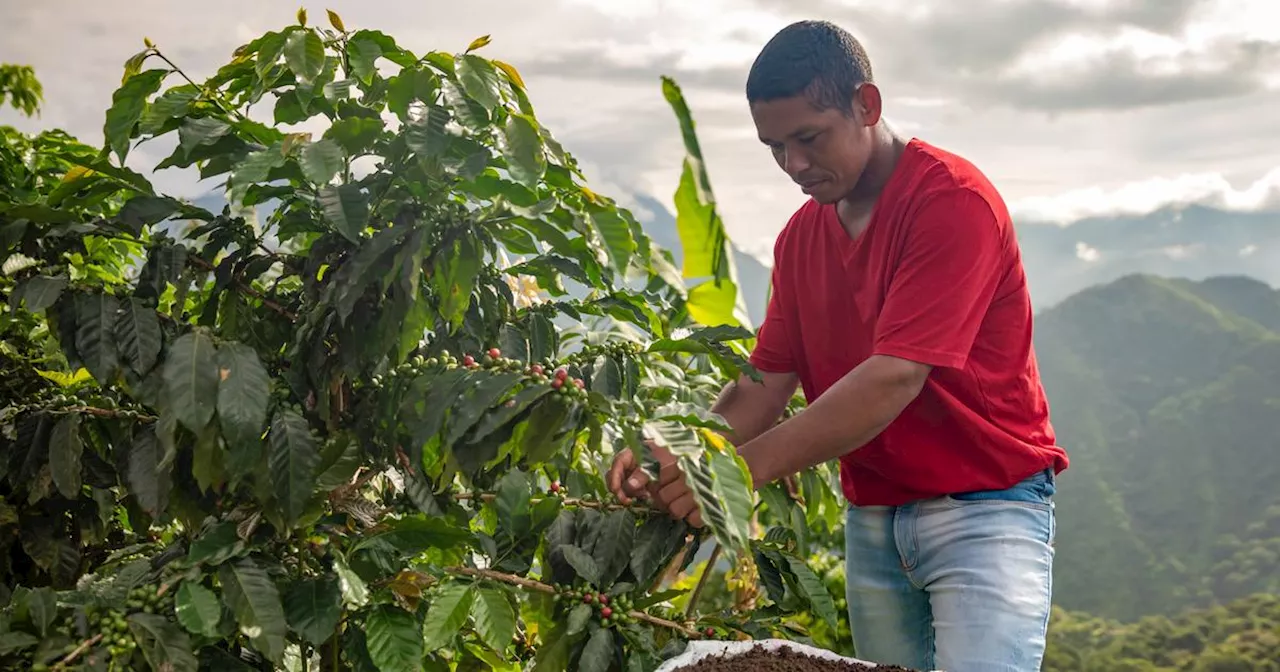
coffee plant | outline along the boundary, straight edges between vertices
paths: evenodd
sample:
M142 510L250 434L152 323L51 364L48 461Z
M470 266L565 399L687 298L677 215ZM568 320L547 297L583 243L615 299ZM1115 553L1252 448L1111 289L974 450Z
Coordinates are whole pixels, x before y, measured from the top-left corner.
M105 147L96 149L56 129L32 136L0 128L0 455L0 668L7 670L649 670L692 639L786 636L847 650L847 626L837 606L842 582L807 560L819 547L839 549L840 504L833 471L824 467L754 492L718 417L706 411L727 379L758 376L744 358L752 341L688 110L674 81L662 82L689 149L677 202L686 254L682 270L614 200L590 190L574 159L538 120L516 67L481 55L486 37L459 53L413 53L380 31L347 29L336 13L321 27L299 22L246 43L213 76L198 82L150 41L128 63L104 122ZM668 447L691 477L707 528L698 530L640 504L620 505L602 481L614 452L627 446L647 456L646 440ZM142 142L173 151L150 170L187 169L217 184L227 204L210 209L156 192L148 176L124 166L131 151Z

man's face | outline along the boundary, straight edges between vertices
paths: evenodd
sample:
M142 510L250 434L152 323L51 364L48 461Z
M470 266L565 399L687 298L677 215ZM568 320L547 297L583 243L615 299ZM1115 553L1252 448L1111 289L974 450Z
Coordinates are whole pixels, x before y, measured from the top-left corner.
M789 98L758 102L750 106L759 137L771 150L777 163L805 193L821 203L834 203L852 191L862 175L871 153L873 137L869 120L878 117L878 110L870 115L862 101L866 96L861 94L845 113L833 108L820 110L803 94Z

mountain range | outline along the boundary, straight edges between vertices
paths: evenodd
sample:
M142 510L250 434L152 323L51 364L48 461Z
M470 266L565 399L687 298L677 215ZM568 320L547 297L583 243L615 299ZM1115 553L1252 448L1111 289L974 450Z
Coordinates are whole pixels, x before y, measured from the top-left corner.
M1168 614L1186 607L1220 603L1258 592L1280 592L1280 459L1280 292L1257 280L1239 275L1213 277L1199 281L1134 274L1077 293L1037 317L1035 345L1057 435L1073 461L1059 482L1055 593L1061 606L1121 620L1148 614Z

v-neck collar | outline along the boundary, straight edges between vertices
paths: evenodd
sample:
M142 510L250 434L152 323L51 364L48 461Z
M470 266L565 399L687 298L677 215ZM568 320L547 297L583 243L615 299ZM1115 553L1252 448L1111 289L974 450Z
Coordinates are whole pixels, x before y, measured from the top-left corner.
M911 166L922 148L920 139L912 137L907 143L889 178L884 185L873 206L866 225L856 237L851 238L841 224L836 203L824 205L823 220L834 235L846 261L861 247L862 242L866 240L887 206L886 199L891 197L896 198L900 181L911 172Z

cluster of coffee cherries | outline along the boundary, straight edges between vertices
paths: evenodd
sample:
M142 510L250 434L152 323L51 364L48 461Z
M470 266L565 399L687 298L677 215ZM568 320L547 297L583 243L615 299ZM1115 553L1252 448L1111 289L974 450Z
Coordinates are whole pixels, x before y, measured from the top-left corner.
M581 378L571 376L567 368L559 367L548 373L548 367L541 363L533 363L526 366L522 362L504 357L497 347L488 349L478 361L472 354L464 354L460 364L466 368L483 368L509 372L521 372L535 382L550 382L551 386L562 394L572 397L586 397L585 384Z
M566 361L577 364L582 364L595 359L601 355L609 356L615 359L620 359L626 356L633 356L643 352L645 348L641 343L622 340L616 340L587 346L580 351L568 357Z
M18 407L18 414L44 409L54 411L65 409L90 406L112 411L119 417L136 419L149 416L142 408L129 405L123 406L115 399L105 394L103 390L93 390L86 386L72 392L59 388L44 388L29 397L27 403Z
M107 606L89 605L85 611L89 627L88 638L103 635L98 646L105 647L112 658L126 661L132 656L137 646L129 630L127 616L132 613L163 614L172 614L174 610L174 592L170 591L160 596L158 585L151 584L132 588L128 593L124 609Z
M451 370L459 368L487 370L510 373L522 373L529 382L550 384L558 393L570 398L585 399L587 395L583 379L571 375L568 369L562 366L554 367L548 362L527 364L518 360L504 357L499 348L492 347L483 353L475 354L465 353L459 358L444 350L439 355L428 358L417 356L396 369L391 376L419 375L430 370ZM372 381L375 386L383 384L381 378L375 377Z
M635 620L629 613L633 606L629 597L625 595L612 597L605 593L587 589L576 588L556 584L556 590L555 601L572 605L579 603L590 605L594 608L595 614L601 625L607 627L611 625L631 622Z

